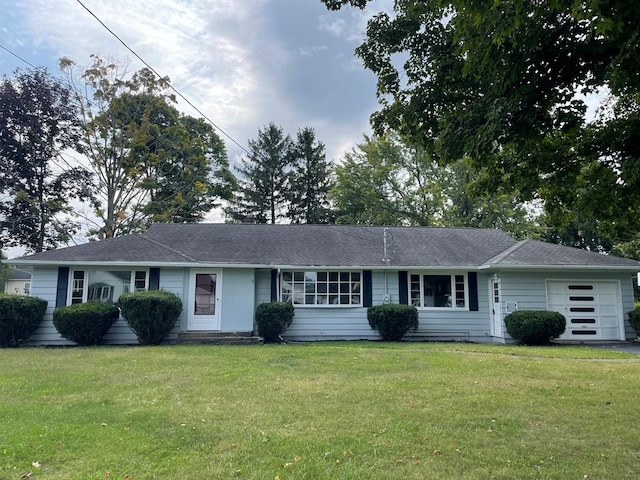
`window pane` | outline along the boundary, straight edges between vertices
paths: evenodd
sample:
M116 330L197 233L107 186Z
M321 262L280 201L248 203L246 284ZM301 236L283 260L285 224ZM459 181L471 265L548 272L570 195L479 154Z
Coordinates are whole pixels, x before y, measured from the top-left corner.
M329 272L329 280L332 281L338 281L338 272Z
M84 284L85 272L81 270L73 272L72 289L71 300L71 304L75 304L82 303L83 299L84 288Z
M146 280L147 272L145 271L136 271L135 274L134 285L134 289L135 291L144 290L146 289Z
M194 315L215 315L216 291L217 274L196 274L195 289L195 300Z
M318 283L317 286L317 292L320 293L327 293L327 284L325 283Z
M455 275L455 306L459 308L465 308L465 279L464 275Z
M338 293L338 283L329 283L329 292L332 293Z
M304 272L294 272L294 281L299 282L305 281L304 280Z
M350 303L349 299L349 295L340 295L340 304L343 305L348 304Z
M351 280L354 282L360 282L360 272L352 272L351 275Z
M452 306L451 289L451 276L447 275L424 275L424 306L431 307L441 307L446 308Z
M340 272L340 281L349 281L349 272Z
M350 289L349 284L347 283L341 283L340 286L340 293L349 293Z
M317 280L320 281L325 282L327 279L327 272L317 272Z
M114 270L115 271L101 270L94 270L87 272L88 276L87 283L87 301L99 301L105 303L111 304L115 303L122 294L126 293L130 290L132 273L131 271Z
M283 282L291 282L292 280L292 273L290 272L283 272L282 277Z

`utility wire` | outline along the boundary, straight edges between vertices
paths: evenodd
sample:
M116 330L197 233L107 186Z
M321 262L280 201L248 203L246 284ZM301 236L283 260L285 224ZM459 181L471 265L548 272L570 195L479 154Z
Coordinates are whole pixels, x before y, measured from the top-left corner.
M42 69L44 68L42 67L37 67L19 55L12 51L7 48L1 44L0 45L0 49L1 49L7 52L33 68L37 70Z
M76 0L81 6L113 36L129 51L156 75L159 79L163 80L163 77L148 63L114 32L94 13L80 0ZM175 93L198 113L213 126L227 138L246 153L247 155L251 156L251 153L241 144L237 141L224 130L214 122L190 101L168 81L169 88Z

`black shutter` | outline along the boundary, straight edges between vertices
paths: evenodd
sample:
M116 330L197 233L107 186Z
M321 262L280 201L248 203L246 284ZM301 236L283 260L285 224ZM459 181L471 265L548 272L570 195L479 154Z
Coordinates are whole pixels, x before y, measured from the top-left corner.
M469 301L469 307L470 311L479 311L478 302L478 293L477 276L477 272L468 272Z
M365 270L362 272L363 288L363 306L368 307L372 306L372 270Z
M160 281L160 268L150 268L149 271L149 290L158 290L161 288L159 287Z
M272 269L271 272L271 301L274 302L278 301L278 291L277 287L278 271L277 269Z
M409 304L408 292L409 294L408 283L408 271L398 271L399 293L399 304Z
M58 267L57 291L56 292L56 300L55 307L61 307L66 305L67 295L69 276L69 267Z

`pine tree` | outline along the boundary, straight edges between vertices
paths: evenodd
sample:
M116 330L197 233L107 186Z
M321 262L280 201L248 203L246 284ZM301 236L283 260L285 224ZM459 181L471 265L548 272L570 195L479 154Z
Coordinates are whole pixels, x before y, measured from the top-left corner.
M275 223L279 219L284 217L287 203L287 195L288 175L290 171L293 144L289 135L285 135L282 128L278 127L273 123L269 123L265 128L259 129L257 140L249 140L250 157L242 160L242 165L236 168L241 177L239 182L240 186L239 191L229 207L225 211L233 220L242 220L251 215L257 223Z
M320 224L329 222L331 218L328 197L328 192L331 187L331 164L326 160L325 145L316 139L315 132L312 128L307 127L298 131L296 142L293 147L292 168L288 177L288 188L287 196L289 201L287 217L294 223Z

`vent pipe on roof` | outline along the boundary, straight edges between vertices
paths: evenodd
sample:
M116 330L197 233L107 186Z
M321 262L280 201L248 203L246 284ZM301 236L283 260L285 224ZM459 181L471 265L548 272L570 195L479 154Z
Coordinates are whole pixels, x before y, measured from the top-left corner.
M389 245L388 243L387 234L388 229L386 226L383 230L383 247L384 255L382 261L388 264L390 260L388 256L387 249Z
M244 217L243 222L245 224L256 224L256 217L251 214L249 214Z

